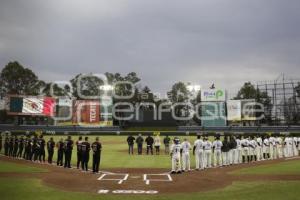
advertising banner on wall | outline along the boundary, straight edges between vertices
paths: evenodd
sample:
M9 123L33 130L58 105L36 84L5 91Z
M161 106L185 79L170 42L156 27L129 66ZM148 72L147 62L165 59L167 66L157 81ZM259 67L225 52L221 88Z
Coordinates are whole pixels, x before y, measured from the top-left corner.
M241 101L239 100L228 100L227 103L227 120L232 121L241 121L242 117L241 115L242 115Z
M222 101L226 101L226 91L223 89L202 89L201 92L201 101L207 102Z
M9 109L7 113L11 115L29 115L48 116L53 116L55 112L55 109L56 101L54 98L50 97L45 97L25 96L12 96L8 98L9 105Z
M113 126L112 109L112 100L111 96L106 98L102 98L99 100L83 100L61 99L58 100L58 116L62 118L66 118L71 113L71 119L67 120L61 120L57 123L60 125L71 125L94 126Z
M201 125L205 127L209 127L226 126L227 123L226 118L225 106L225 102L205 102L201 104L201 114L202 112L201 121Z
M78 124L82 123L87 124L98 124L100 120L100 102L96 100L76 100L74 104L73 115L73 123Z

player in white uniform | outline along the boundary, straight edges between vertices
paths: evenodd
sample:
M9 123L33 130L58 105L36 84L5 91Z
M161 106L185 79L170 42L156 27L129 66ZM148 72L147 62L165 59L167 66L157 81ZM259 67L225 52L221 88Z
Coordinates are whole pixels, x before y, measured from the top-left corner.
M249 142L249 149L250 161L252 162L257 161L257 145L258 147L257 141L256 141L254 136L252 136L250 141Z
M173 144L171 145L170 150L171 157L172 161L172 170L171 172L172 174L177 173L181 173L181 163L180 159L181 155L181 149L180 140L178 138L174 138Z
M249 162L250 161L249 150L249 140L245 137L243 137L242 141L241 139L241 143L243 154L242 152L243 163Z
M203 144L204 148L204 168L211 168L211 164L212 150L212 144L208 139L206 136L204 139L204 146Z
M237 153L235 157L235 162L233 163L237 164L241 164L242 162L242 152L241 139L239 135L236 140L237 146Z
M222 165L222 154L221 149L223 145L222 141L220 140L220 136L217 136L215 141L213 142L212 147L213 145L214 159L214 167L218 167L217 166L221 167Z
M189 141L185 138L183 143L181 144L182 156L182 170L183 172L187 170L188 171L190 171L190 155L191 145Z
M196 169L197 170L204 169L204 144L203 139L202 141L200 134L199 136L198 134L197 139L194 143L193 151L193 155L195 155Z
M277 152L274 152L275 144L275 139L272 135L270 138L269 136L269 152L270 158L271 160L275 158L273 157L276 157L275 153Z
M282 142L282 138L279 136L275 138L276 142L277 154L277 158L282 158L283 157Z
M257 161L259 161L263 160L263 153L262 149L263 143L262 139L259 135L256 140L257 144L256 153L257 157Z
M285 137L283 141L283 153L284 157L288 157L288 137Z
M300 137L298 137L298 152L300 156Z
M268 136L267 135L265 139L264 137L263 144L263 156L265 160L269 159L269 153L270 145Z
M289 137L289 141L288 139L289 143L289 146L288 144L289 150L288 149L289 154L289 157L292 157L293 155L293 138L291 137Z
M293 152L293 156L298 156L299 155L298 152L298 147L297 149L298 143L298 138L297 137L293 137L292 140L293 144L292 142Z
M286 149L286 157L289 157L293 156L293 142L291 137L286 137L285 141Z

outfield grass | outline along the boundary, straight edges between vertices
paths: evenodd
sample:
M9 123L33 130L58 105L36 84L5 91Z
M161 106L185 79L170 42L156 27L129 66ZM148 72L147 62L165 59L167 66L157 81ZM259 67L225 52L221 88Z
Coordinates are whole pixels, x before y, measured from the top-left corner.
M47 170L45 169L32 167L24 165L17 164L3 161L0 161L0 173L12 173L10 172L19 173L30 173L43 172L47 172Z
M144 145L143 155L128 155L127 151L128 147L126 140L128 136L101 136L100 138L103 148L101 158L101 168L164 168L168 169L171 167L170 156L164 154L164 145L161 146L161 155L145 155L145 149L146 145ZM72 158L72 162L74 166L77 159L76 146L73 151ZM66 136L54 136L55 143L61 138L65 139ZM188 136L187 137L190 141L192 145L196 137ZM191 163L192 167L195 165L194 156L191 155ZM89 136L89 141L92 143L95 139L96 136ZM75 143L79 136L71 136ZM56 150L53 158L56 160L57 156ZM137 147L136 144L134 148L135 154L137 151ZM49 140L50 136L46 136L45 139L47 141ZM163 137L161 137L161 141L163 141ZM90 166L92 162L90 159ZM186 137L180 137L182 139ZM46 151L46 157L48 156Z
M299 175L300 173L300 161L298 160L294 160L290 161L276 164L272 164L254 167L247 168L241 169L237 171L232 172L232 174L240 175L247 174L252 174L256 175L265 174L275 175L288 174L295 174Z
M102 160L102 164L101 162L103 168L161 168L165 168L170 169L171 167L170 155L165 155L164 151L165 149L164 145L161 145L161 151L160 155L149 155L145 155L146 151L146 144L144 144L143 155L128 155L127 150L128 152L128 146L126 141L128 136L104 136L100 138L103 145ZM182 142L186 137L190 142L192 146L196 137L192 136L182 136L178 138L180 138ZM194 157L191 152L191 166L194 167L195 165L195 161ZM137 151L137 147L135 144L134 148L135 154ZM161 137L161 142L163 141L163 137ZM154 153L155 154L155 149L153 149ZM76 160L76 158L73 159Z

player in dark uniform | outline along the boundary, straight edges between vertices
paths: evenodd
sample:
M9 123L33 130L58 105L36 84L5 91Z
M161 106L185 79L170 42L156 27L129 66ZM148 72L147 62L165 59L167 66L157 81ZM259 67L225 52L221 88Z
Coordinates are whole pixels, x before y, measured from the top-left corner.
M29 135L28 134L25 140L25 149L24 153L23 158L27 160L31 160L32 152L32 148L31 146L32 142L31 144L31 139Z
M129 135L127 139L128 146L129 148L128 152L129 154L133 154L133 150L135 138L131 135Z
M138 152L139 155L142 155L143 144L144 140L141 134L140 133L136 140Z
M93 158L93 173L97 173L99 172L99 168L101 156L102 145L101 144L98 137L96 137L96 141L92 144Z
M85 141L81 143L82 157L82 161L81 159L82 163L81 161L82 169L84 171L88 171L89 154L90 152L90 143L88 141L88 137L85 137Z
M230 153L230 163L228 164L232 165L234 163L234 159L235 153L232 152L236 152L237 147L237 143L233 135L230 135L229 141Z
M26 159L27 153L27 140L28 136L25 137L23 143L24 141L24 146L23 159Z
M43 137L43 135L40 135L40 137L38 141L39 151L39 161L45 163L45 143L46 143Z
M18 149L19 141L17 136L14 136L13 152L13 157L16 158L17 157Z
M153 154L153 145L154 141L153 136L152 138L149 134L148 136L145 141L146 141L147 147L147 155L149 155L150 151L152 156Z
M80 135L79 138L77 142L76 141L77 151L77 169L79 169L80 165L81 163L82 165L82 151L81 146L82 142L82 138Z
M4 143L4 152L5 156L9 156L9 137L6 135Z
M170 149L169 144L170 146L170 140L171 140L169 136L167 134L163 141L165 148L165 154L169 155L169 151Z
M223 142L222 141L223 145L221 148L221 149L223 156L223 165L227 166L228 165L229 165L228 161L229 161L228 157L230 149L230 143L228 139L228 136L225 136Z
M32 147L31 154L32 152L31 159L32 161L36 162L38 159L39 155L39 151L38 136L37 138L36 134L32 140Z
M71 136L67 136L69 137L65 140L64 146L65 150L64 148L65 152L65 159L64 168L71 168L71 160L72 156L73 144L73 139L72 141Z
M8 148L8 156L11 157L13 153L13 140L12 136L9 137Z
M9 157L12 157L13 155L13 154L14 140L12 136L10 136L9 141Z
M49 141L47 143L48 160L48 163L51 164L52 164L54 152L55 143L52 137L51 137Z
M22 135L21 138L19 140L18 147L18 151L17 156L18 158L22 158L23 154L24 146L24 139Z
M57 143L57 150L58 148L57 153L57 166L63 166L63 162L64 148L64 144L63 139L59 139L61 140Z

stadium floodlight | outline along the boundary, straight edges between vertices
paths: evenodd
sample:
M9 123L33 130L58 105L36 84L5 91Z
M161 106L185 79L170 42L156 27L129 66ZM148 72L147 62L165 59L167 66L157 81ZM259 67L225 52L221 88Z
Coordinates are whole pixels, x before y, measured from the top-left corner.
M199 85L188 85L187 88L188 91L193 92L197 92L201 90L201 86Z
M101 85L100 88L100 90L107 91L111 91L115 88L111 85Z

